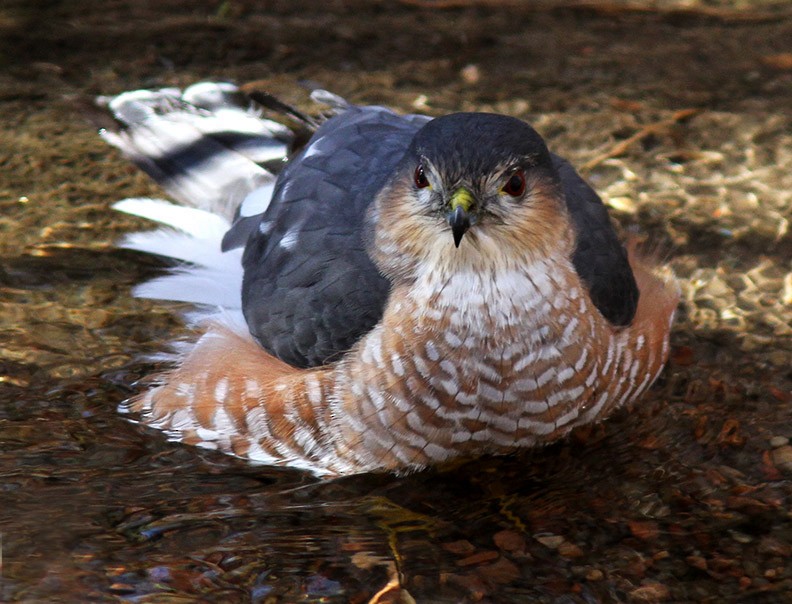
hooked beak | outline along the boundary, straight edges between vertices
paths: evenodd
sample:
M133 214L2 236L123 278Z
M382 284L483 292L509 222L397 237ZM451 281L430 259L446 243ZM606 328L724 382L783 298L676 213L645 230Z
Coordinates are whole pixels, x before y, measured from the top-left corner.
M461 187L452 194L449 205L451 211L447 214L447 219L452 231L455 245L458 249L463 236L471 225L471 218L470 213L475 204L475 199L472 193L464 187Z

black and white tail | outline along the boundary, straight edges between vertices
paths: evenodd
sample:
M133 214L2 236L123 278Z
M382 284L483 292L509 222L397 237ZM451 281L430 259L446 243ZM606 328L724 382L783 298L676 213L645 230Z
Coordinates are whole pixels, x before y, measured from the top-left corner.
M289 151L293 135L291 130L276 122L265 119L233 84L204 82L185 89L140 90L98 99L98 103L111 111L120 128L100 130L101 136L157 181L174 203L160 199L138 198L125 199L112 206L118 210L149 219L163 226L159 230L129 234L119 246L174 259L178 264L169 274L138 286L133 293L140 297L183 301L240 315L242 281L241 248L222 251L222 238L236 219L264 213L270 201L276 176Z

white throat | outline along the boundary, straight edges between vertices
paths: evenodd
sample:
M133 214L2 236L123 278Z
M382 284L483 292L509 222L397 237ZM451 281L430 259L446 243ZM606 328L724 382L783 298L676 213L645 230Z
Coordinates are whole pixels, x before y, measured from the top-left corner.
M414 300L418 308L425 308L427 316L435 321L444 316L449 319L449 327L474 330L478 327L489 330L508 329L519 327L520 331L531 330L547 323L555 308L565 307L569 300L579 297L578 284L571 282L569 275L575 274L569 259L554 255L539 259L521 266L501 266L495 265L484 271L465 268L451 273L440 270L425 270L409 289L408 296Z

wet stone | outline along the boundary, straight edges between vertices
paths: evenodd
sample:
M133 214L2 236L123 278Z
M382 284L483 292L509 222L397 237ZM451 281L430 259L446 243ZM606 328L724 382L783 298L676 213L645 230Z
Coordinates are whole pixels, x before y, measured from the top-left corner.
M689 556L685 559L689 565L700 570L707 570L708 566L707 561L703 556L693 556Z
M490 550L483 550L456 562L458 566L472 566L497 559L499 556L498 552Z
M512 562L504 557L500 557L496 562L479 567L476 571L480 577L489 583L496 584L506 584L511 583L520 577L520 572L517 566Z
M133 585L122 583L112 583L109 589L113 592L117 594L130 594L135 592L135 588Z
M778 556L786 558L792 556L792 544L783 542L776 538L771 536L765 536L760 541L758 547L758 551L763 554L768 554L774 556Z
M485 582L479 576L471 574L466 574L444 573L440 575L440 583L449 583L457 585L467 590L473 601L481 601L487 594L489 590Z
M558 546L557 550L560 555L565 558L575 558L582 557L584 554L583 550L578 546L576 544L565 541Z
M564 537L556 535L538 535L534 538L541 544L550 549L557 549L565 541Z
M785 445L775 449L772 453L772 458L774 463L777 468L786 474L792 474L792 445Z
M526 544L524 537L515 531L504 530L497 533L493 536L493 541L498 548L508 552L525 552Z
M628 524L630 531L634 536L642 540L648 541L656 539L659 533L659 528L657 523L652 521L630 521Z
M601 581L604 577L604 572L599 569L594 568L589 570L584 577L589 581Z
M648 583L636 589L632 590L629 594L629 598L630 602L641 603L650 603L667 601L670 595L670 591L667 586L659 583Z
M744 533L737 531L733 530L729 532L733 540L739 543L743 544L747 544L753 542L753 537Z
M474 552L476 548L473 544L466 540L459 540L452 542L446 543L442 545L443 549L453 554L462 555L468 555Z

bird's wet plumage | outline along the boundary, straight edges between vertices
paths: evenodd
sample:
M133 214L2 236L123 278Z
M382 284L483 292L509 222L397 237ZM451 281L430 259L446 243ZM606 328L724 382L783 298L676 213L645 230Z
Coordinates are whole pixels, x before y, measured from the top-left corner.
M347 106L320 126L308 144L291 156L276 178L270 165L252 159L257 135L266 149L287 137L258 130L244 149L225 148L242 173L225 175L238 199L240 182L252 182L224 230L216 229L206 264L183 272L240 264L228 280L232 302L223 305L237 320L215 321L162 382L131 404L143 421L189 443L216 448L260 462L292 465L323 475L418 468L469 454L499 453L556 440L575 426L601 419L615 408L640 396L658 376L668 352L668 335L678 294L672 284L663 280L618 241L602 201L565 160L549 152L540 135L519 119L489 114L455 114L432 120L423 116L400 116L384 108ZM191 108L159 109L141 123L128 120L123 131L108 138L131 157L142 154L134 137L157 132L156 120ZM179 168L171 163L172 181L184 183L202 171L200 163ZM229 216L228 202L211 197L195 203L205 211ZM213 145L223 139L199 124L193 145L208 137ZM159 242L146 237L132 248L158 253ZM223 99L219 106L194 113L215 116L234 107ZM163 285L164 297L179 298L178 287ZM157 297L156 286L144 293Z

